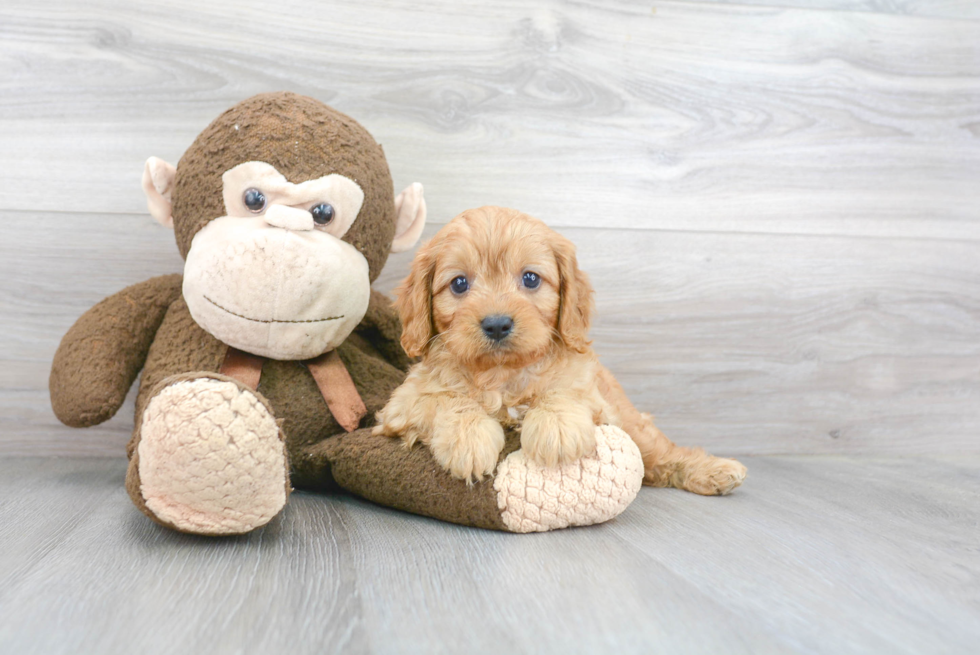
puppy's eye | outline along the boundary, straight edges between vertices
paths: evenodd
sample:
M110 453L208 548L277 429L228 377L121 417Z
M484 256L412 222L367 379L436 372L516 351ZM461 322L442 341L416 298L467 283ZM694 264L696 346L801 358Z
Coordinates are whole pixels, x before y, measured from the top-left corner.
M327 225L332 221L335 215L335 210L333 206L327 203L322 203L315 206L310 210L314 220L317 225Z
M261 191L255 188L248 188L243 195L243 201L245 205L251 212L256 213L260 212L266 207L266 197Z
M534 289L538 288L541 282L540 276L533 272L529 271L524 273L522 278L522 282L525 287L529 289Z
M461 295L467 291L469 287L468 282L465 276L458 276L451 281L450 286L452 292L457 295Z

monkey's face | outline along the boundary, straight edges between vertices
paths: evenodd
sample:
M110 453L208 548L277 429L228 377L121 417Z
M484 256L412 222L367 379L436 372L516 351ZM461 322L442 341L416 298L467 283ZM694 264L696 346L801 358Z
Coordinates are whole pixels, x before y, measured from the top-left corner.
M225 215L210 221L193 238L184 269L183 294L194 321L221 341L247 352L280 360L299 360L315 357L338 346L360 322L368 307L370 292L369 264L362 253L341 239L357 217L365 196L358 183L336 173L298 184L291 183L271 165L263 162L245 162L225 172L222 177Z

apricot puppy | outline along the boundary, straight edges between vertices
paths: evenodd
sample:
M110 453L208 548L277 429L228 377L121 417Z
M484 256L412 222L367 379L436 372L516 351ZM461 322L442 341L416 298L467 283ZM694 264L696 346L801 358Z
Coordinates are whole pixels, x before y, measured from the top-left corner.
M504 427L519 428L523 453L545 467L573 461L595 449L595 425L606 423L621 427L636 441L645 462L645 485L678 487L703 494L726 494L743 481L746 468L736 461L712 457L700 450L675 446L654 426L651 415L638 413L610 372L600 365L587 337L593 306L593 292L587 277L578 267L573 244L538 220L509 208L487 207L462 212L418 251L409 275L394 292L403 326L402 345L409 355L422 357L379 415L375 433L427 444L438 462L457 478L473 482L493 472L504 444Z

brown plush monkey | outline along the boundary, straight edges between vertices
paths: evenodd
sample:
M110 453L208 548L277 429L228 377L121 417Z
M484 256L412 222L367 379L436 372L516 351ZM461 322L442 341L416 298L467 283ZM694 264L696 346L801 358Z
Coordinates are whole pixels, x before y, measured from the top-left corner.
M291 486L327 490L339 486L386 505L455 522L512 531L528 531L599 522L616 515L634 498L643 470L631 441L615 431L603 435L597 454L564 470L539 470L523 460L512 437L495 478L473 487L451 478L434 463L426 448L404 449L397 440L371 436L369 427L410 364L399 343L400 324L387 299L370 288L390 253L412 248L426 221L421 185L414 184L395 199L383 150L357 122L313 99L286 92L251 97L222 114L197 137L176 168L156 158L148 159L142 182L152 216L174 230L185 273L151 279L106 298L82 316L64 337L54 359L49 386L55 415L70 427L97 425L115 414L142 369L126 485L133 502L156 522L187 533L240 534L264 525L284 508Z

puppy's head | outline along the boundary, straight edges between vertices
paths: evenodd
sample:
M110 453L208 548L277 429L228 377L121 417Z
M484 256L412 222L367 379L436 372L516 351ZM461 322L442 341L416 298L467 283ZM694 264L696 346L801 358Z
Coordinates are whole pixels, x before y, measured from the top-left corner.
M587 335L593 306L592 289L587 277L578 267L573 244L538 220L515 210L492 207L469 210L453 219L419 250L409 275L395 291L396 303L403 324L402 345L411 356L423 355L437 336L452 355L471 366L525 366L542 357L555 342L583 353L588 347Z

